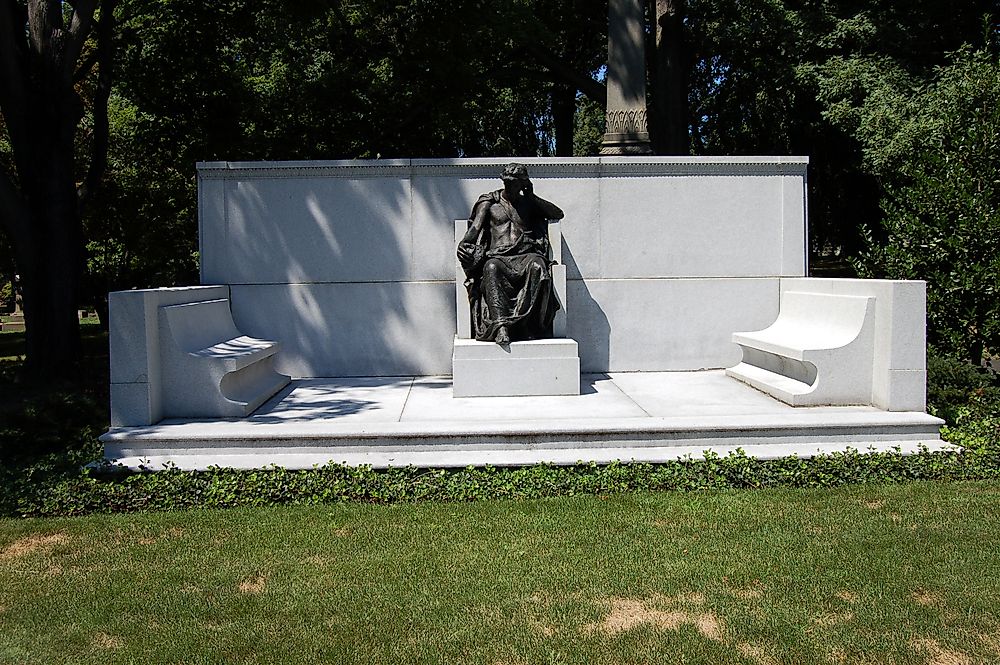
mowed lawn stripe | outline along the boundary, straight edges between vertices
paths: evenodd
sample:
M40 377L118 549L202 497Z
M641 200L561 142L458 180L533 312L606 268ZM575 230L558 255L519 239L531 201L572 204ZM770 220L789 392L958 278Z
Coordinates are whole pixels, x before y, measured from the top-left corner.
M0 663L224 662L455 663L971 663L1000 661L1000 483L970 482L845 487L834 490L779 490L641 494L520 501L267 508L0 521Z

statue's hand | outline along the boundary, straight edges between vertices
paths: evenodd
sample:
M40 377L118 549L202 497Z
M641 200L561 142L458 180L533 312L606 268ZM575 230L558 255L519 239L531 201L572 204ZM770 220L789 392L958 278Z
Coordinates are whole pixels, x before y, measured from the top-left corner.
M482 260L485 255L485 248L472 243L463 242L458 245L457 251L457 255L462 266L466 269L474 269Z

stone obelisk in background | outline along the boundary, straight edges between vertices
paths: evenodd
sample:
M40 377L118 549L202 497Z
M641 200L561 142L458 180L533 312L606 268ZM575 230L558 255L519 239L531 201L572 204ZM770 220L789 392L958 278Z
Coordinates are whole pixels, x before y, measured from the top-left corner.
M651 154L647 124L646 99L646 70L644 53L645 33L644 9L642 0L610 0L609 5L607 88L606 129L601 148L601 155L638 155Z

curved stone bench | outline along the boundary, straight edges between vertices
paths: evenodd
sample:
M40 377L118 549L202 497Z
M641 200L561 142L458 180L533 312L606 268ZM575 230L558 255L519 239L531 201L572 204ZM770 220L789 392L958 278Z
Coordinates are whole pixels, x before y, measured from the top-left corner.
M872 403L872 370L874 354L874 297L786 291L781 298L778 317L772 325L760 331L734 333L731 340L742 348L743 362L726 370L727 374L793 406L844 405L867 405Z
M289 383L290 377L276 372L273 367L274 356L280 348L278 342L254 338L241 334L233 321L228 299L223 298L159 307L160 348L162 372L162 400L164 417L245 417Z

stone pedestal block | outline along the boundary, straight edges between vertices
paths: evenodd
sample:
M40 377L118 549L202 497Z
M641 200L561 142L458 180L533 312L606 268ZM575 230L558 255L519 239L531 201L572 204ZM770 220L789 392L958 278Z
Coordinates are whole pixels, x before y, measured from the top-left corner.
M571 339L550 339L514 342L504 348L494 343L455 338L453 354L453 385L455 397L535 396L544 395L580 395L580 365L577 342Z

